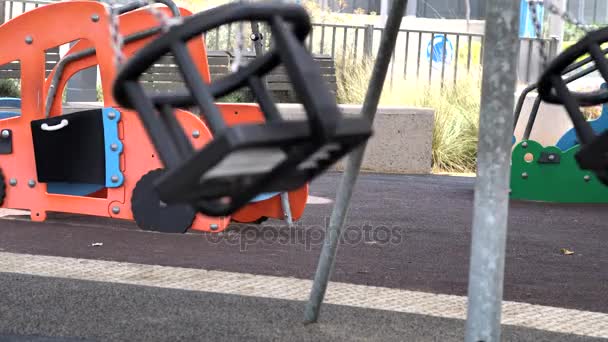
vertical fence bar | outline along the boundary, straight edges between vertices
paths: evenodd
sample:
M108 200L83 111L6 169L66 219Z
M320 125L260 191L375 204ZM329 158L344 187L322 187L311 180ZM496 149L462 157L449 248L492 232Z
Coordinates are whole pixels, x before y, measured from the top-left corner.
M320 54L324 54L325 35L325 25L321 25L321 35L320 50Z
M525 82L529 84L531 69L533 59L534 41L531 39L529 39L527 59L526 64L526 75Z
M364 37L363 44L364 56L371 59L373 56L373 44L374 26L372 25L366 25L364 29Z
M500 326L508 211L509 203L509 187L514 98L519 47L519 1L487 0L485 39L488 45L483 50L486 55L483 74L481 99L478 153L478 168L475 189L471 254L468 287L468 311L466 327L465 342L500 342Z
M444 84L445 72L446 57L447 51L447 47L448 37L447 33L443 33L444 39L442 51L442 63L441 76L441 80L440 87L443 89Z
M468 37L468 55L467 68L467 72L470 73L470 69L472 56L472 37L470 34Z
M22 2L22 7L20 15L21 14L22 14L26 12L26 2Z
M485 41L485 36L481 38L480 52L480 56L479 65L482 66L483 66L484 57Z
M218 50L219 50L219 41L220 31L218 27L216 30L215 28L215 49ZM244 37L243 39L245 39Z
M332 29L332 43L331 54L332 58L335 58L335 54L336 32L336 26L333 26Z
M227 50L231 50L232 46L232 31L232 23L229 23L227 28L228 32L227 36L228 38L226 44L226 48Z
M418 40L417 59L417 69L416 74L417 80L419 79L420 71L420 61L421 57L422 39L422 32L419 32L418 35Z
M264 39L266 46L267 49L271 49L273 44L272 33L268 25L264 25L265 32L264 37Z
M456 85L457 81L457 76L459 57L459 48L460 36L458 33L456 36L455 61L454 64L454 85Z
M323 245L313 285L305 311L305 323L313 323L317 321L332 270L340 236L347 214L354 187L359 173L365 150L365 144L352 152L348 158L345 172L340 183L334 207ZM407 4L407 0L394 0L392 10L388 16L384 33L380 41L380 45L366 96L363 105L361 115L369 119L373 123L392 53L395 47L398 34L404 12Z
M406 31L406 37L405 50L404 69L404 73L403 78L404 80L407 79L407 71L408 59L409 53L408 55L409 49L409 38L410 32L408 31Z
M309 38L309 50L312 54L313 52L314 34L314 26L312 26L310 31Z
M357 57L358 43L358 33L359 29L356 27L354 27L355 34L354 39L354 51L353 58L356 62Z
M433 60L435 51L435 47L433 43L434 41L435 35L434 31L432 34L431 32L431 38L430 42L431 46L431 50L429 64L429 76L428 81L429 79L429 86L432 82L432 76Z
M391 59L390 64L390 89L394 88L393 87L394 77L394 67L396 58L395 51L396 50L393 50Z
M599 23L598 22L598 17L597 19L598 9L598 0L594 0L593 20L593 24Z
M347 27L345 26L343 30L343 49L342 62L343 66L345 64L346 52L347 34Z
M4 23L6 19L6 15L5 11L6 7L6 1L4 0L0 0L0 24L2 24Z
M13 18L13 9L14 3L13 1L9 1L9 20Z

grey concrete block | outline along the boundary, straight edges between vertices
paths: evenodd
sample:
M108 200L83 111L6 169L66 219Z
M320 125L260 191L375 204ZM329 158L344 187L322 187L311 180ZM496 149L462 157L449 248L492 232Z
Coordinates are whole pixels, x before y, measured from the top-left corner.
M400 173L415 174L430 173L432 164L432 141L434 126L434 113L432 109L405 107L379 107L374 124L374 135L370 140L364 157L362 171L385 173ZM304 115L302 106L295 104L280 104L279 109L286 119L295 119ZM361 105L340 105L341 109L345 115L358 115L361 109ZM344 170L344 159L334 167L338 170Z
M363 161L362 171L384 173L421 174L430 173L432 164L432 142L434 126L434 113L432 109L409 107L399 107L380 107L376 115L374 125L374 135L369 141ZM305 116L303 107L298 104L278 104L278 108L285 119L297 119ZM101 103L71 103L66 105L66 112L89 109L101 105ZM340 108L345 115L360 115L361 105L341 105ZM335 165L334 170L344 170L345 159Z

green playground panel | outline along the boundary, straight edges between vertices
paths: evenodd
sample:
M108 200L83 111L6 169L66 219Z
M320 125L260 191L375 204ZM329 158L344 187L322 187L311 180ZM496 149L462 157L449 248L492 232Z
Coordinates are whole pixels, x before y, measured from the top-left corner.
M529 140L521 142L513 149L511 171L511 199L565 203L608 203L608 187L601 184L592 172L580 169L574 157L579 148L578 144L564 152L554 146L544 147L536 141ZM538 162L544 152L545 163ZM547 156L551 156L553 162L546 160Z

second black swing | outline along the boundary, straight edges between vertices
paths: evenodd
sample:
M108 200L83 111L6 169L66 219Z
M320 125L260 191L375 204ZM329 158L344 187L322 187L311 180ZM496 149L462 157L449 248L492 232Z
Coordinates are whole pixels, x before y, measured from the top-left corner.
M584 117L580 109L581 106L593 106L608 103L608 88L590 92L574 92L567 88L567 80L563 79L564 71L576 64L578 60L588 55L595 64L594 69L598 70L604 81L608 83L608 61L606 57L606 51L602 50L601 45L608 42L608 28L603 28L589 33L574 45L567 49L555 58L541 77L538 83L538 90L540 98L546 102L563 105L567 111L574 126L581 147L575 156L580 168L593 171L601 182L608 186L608 131L596 136L591 126Z
M340 112L334 96L321 76L320 69L303 43L311 29L310 17L301 6L286 4L255 4L233 3L202 12L186 18L143 48L123 66L114 84L114 95L117 102L124 107L136 110L166 169L154 183L161 200L167 204L188 203L204 214L211 216L226 216L235 212L260 193L293 190L305 185L370 137L372 132L370 121L362 117L344 118ZM231 74L207 84L200 76L186 46L188 41L214 28L237 21L255 21L268 23L274 40L272 49ZM146 93L137 80L146 70L167 53L173 54L188 91L182 94L154 95ZM244 87L250 87L267 121L259 124L242 124L228 127L214 100ZM282 64L305 110L306 116L303 120L284 120L261 78ZM199 109L214 138L200 150L194 149L173 113L175 108L194 107Z

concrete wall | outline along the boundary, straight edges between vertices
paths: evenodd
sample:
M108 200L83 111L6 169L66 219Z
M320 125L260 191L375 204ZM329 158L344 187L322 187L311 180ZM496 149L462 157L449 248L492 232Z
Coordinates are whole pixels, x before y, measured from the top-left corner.
M367 147L362 167L363 171L383 173L424 174L431 172L432 160L432 141L434 126L434 111L430 109L410 107L380 107L376 115L374 125L374 135L370 140ZM303 107L299 104L278 104L279 110L285 119L294 119L301 118L305 115ZM66 113L100 107L102 103L70 103L64 107ZM361 105L339 105L344 115L360 115ZM345 159L334 166L334 170L344 170Z
M430 173L432 161L432 140L434 125L434 111L430 109L407 107L380 107L377 112L374 124L374 135L370 140L367 148L362 167L363 171L386 173L400 173L417 174ZM291 119L301 117L304 113L302 106L297 104L280 104L279 109L285 118ZM345 115L358 115L361 109L361 105L341 105L340 107ZM344 159L334 167L338 170L344 170Z

